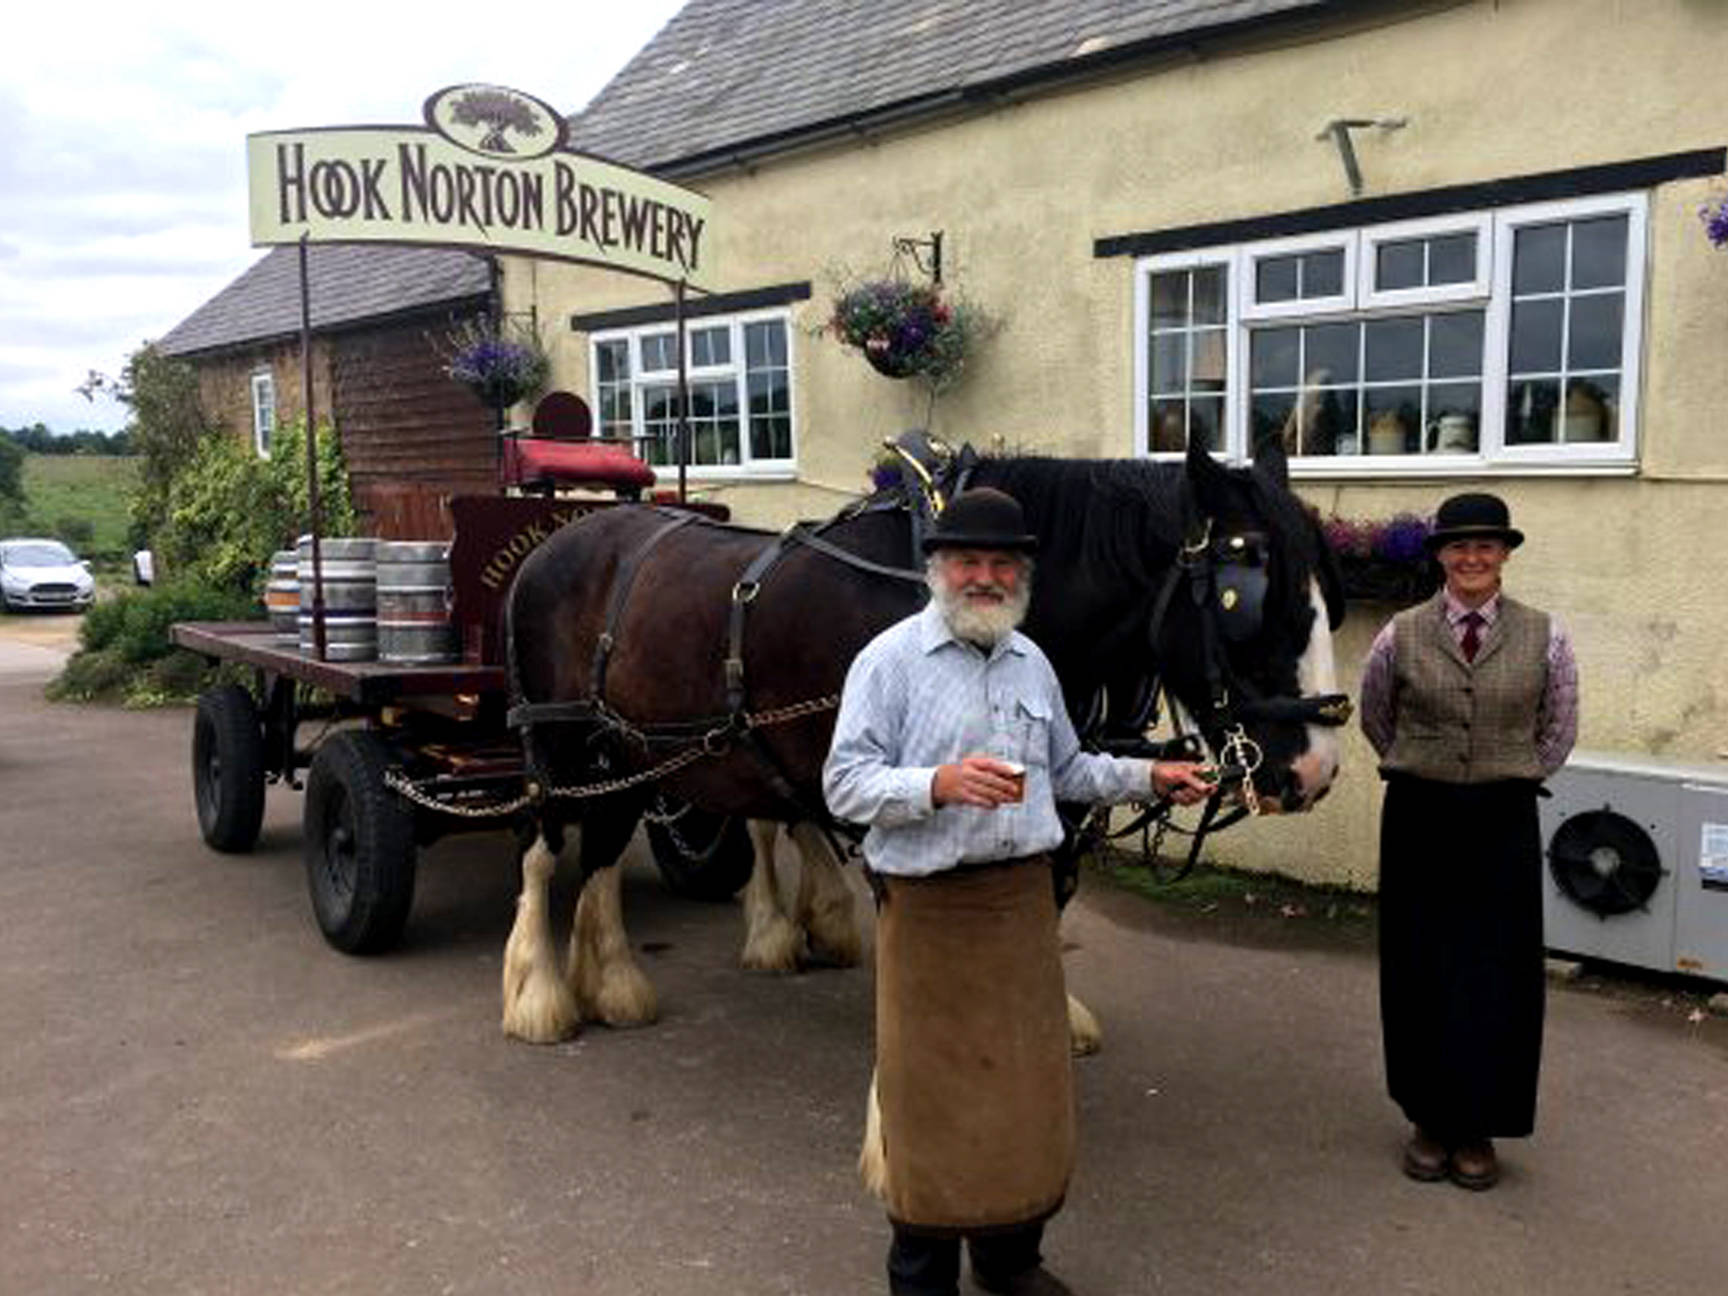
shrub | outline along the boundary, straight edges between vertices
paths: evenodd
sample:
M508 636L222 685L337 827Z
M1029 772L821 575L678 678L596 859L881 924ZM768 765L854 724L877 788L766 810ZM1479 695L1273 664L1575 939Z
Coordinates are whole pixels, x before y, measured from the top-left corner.
M261 459L236 439L216 436L202 443L190 464L175 477L168 492L167 515L154 543L164 571L209 587L255 595L267 578L271 553L291 545L306 528L309 514L303 425L277 429L270 459ZM355 521L339 440L333 430L321 429L318 440L319 486L325 534L351 534Z
M123 593L94 605L86 615L80 633L82 653L103 653L133 667L163 658L175 650L169 638L169 627L177 621L259 619L263 612L250 593L211 588L182 581Z

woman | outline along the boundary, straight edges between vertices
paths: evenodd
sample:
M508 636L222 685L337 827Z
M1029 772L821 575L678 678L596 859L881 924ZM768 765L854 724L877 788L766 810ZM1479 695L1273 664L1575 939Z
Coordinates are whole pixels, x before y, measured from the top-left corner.
M1576 736L1577 674L1569 639L1554 619L1501 593L1503 567L1525 537L1513 527L1502 499L1474 492L1445 500L1427 544L1445 574L1445 585L1430 601L1396 615L1375 639L1362 677L1361 720L1387 784L1381 826L1380 895L1381 1011L1389 1093L1414 1126L1403 1153L1403 1171L1413 1178L1487 1190L1500 1178L1493 1137L1526 1137L1533 1131L1544 1005L1541 856L1536 800L1541 782L1564 763Z

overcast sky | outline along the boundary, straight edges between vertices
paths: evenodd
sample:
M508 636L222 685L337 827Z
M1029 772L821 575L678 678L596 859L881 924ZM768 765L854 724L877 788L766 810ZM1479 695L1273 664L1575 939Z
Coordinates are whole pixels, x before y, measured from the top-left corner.
M276 8L187 0L158 4L105 0L51 0L12 8L0 70L0 426L116 430L125 423L125 409L107 398L88 403L74 390L91 369L115 376L142 341L160 337L264 254L249 245L244 142L249 132L344 124L421 124L421 105L431 91L460 82L487 82L528 91L566 113L580 109L681 6L682 0L420 0L299 0Z

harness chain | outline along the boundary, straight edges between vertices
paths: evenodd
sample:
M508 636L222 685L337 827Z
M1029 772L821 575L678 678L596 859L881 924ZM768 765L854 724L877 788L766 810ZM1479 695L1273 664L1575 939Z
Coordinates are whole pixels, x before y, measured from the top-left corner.
M385 774L385 785L419 806L466 818L504 817L545 799L582 799L607 795L656 780L706 756L721 755L735 732L723 726L710 729L695 743L654 766L636 773L590 784L540 788L506 801L485 806L458 805L435 798L395 769ZM743 713L743 732L766 727L839 708L840 695L831 694L763 711Z

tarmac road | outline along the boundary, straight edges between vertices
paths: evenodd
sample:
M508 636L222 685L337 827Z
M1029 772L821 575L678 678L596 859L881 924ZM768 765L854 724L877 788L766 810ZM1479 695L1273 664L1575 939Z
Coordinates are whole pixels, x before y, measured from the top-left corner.
M847 1296L880 1291L885 1224L852 1173L870 1061L870 975L863 969L771 978L737 970L738 909L675 900L640 859L629 865L625 899L632 937L661 994L663 1022L640 1032L596 1030L545 1049L505 1041L497 1028L499 960L517 883L510 845L498 836L455 838L425 852L407 944L391 956L357 961L326 948L312 923L299 864L298 794L272 789L263 841L252 856L216 856L197 839L187 769L189 714L52 706L40 698L60 651L18 642L0 617L0 1294L27 1296L85 1292L529 1296ZM1395 1167L1403 1126L1381 1090L1373 958L1364 948L1219 942L1142 900L1091 883L1068 915L1070 982L1105 1022L1106 1051L1080 1064L1082 1158L1068 1207L1049 1230L1048 1259L1078 1292L1326 1296L1680 1293L1722 1292L1728 1212L1728 1020L1692 1020L1657 997L1553 992L1539 1137L1506 1147L1507 1181L1486 1195L1405 1181Z

